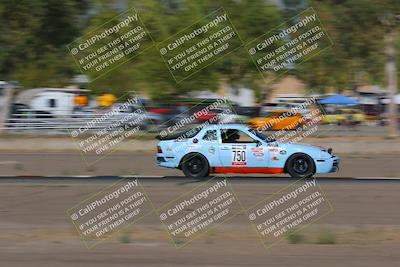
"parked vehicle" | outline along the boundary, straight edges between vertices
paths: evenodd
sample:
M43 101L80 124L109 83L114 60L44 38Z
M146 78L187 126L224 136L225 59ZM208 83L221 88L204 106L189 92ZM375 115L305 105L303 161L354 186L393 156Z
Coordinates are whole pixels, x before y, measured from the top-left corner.
M118 121L124 126L134 127L138 126L142 129L151 129L153 126L156 127L161 124L161 118L159 114L151 112L147 112L144 108L136 105L115 104L112 109L114 111L112 116L110 116L109 122Z
M263 114L263 116L257 118L253 118L249 120L249 126L254 129L259 129L264 131L267 130L292 130L296 129L300 127L305 123L305 119L303 115L299 112L293 112L289 110L274 110L274 111Z
M26 90L20 93L16 98L15 102L19 104L23 104L29 107L30 109L40 111L47 112L55 116L66 116L73 113L75 105L74 102L74 98L75 94L86 90L79 89L57 88L40 88L34 89Z
M322 122L325 124L338 124L336 125L350 124L354 125L361 124L365 123L367 119L367 116L359 110L358 109L348 108L340 108L332 111L327 110L326 114L323 115Z

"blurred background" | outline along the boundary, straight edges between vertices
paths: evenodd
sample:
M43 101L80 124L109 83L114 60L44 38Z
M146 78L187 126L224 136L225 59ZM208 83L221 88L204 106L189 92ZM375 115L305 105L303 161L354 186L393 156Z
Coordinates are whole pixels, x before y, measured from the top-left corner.
M274 116L270 111L277 110L283 111L300 103L307 97L313 96L319 100L326 116L321 123L343 126L356 125L362 126L352 131L367 133L372 132L382 136L396 136L400 97L397 87L398 72L396 66L400 59L396 55L400 49L398 33L400 26L400 5L394 1L359 0L355 1L334 0L318 1L297 0L211 1L158 0L142 1L117 0L113 1L48 1L1 1L0 8L1 31L0 42L0 79L1 131L7 133L60 134L71 128L126 99L131 91L137 93L154 121L159 126L194 106L209 99L227 98L242 121L247 122L250 118ZM70 42L133 6L135 7L155 42L160 42L202 17L223 6L242 39L248 41L252 40L309 7L313 7L333 42L333 46L307 61L287 70L285 74L272 81L262 79L245 50L241 48L178 84L173 79L156 49L151 49L101 78L89 83L91 78L80 73L66 47ZM390 120L393 125L387 129L379 126L389 125Z
M400 93L398 86L400 55L400 0L162 0L0 0L0 266L125 266L135 264L142 266L354 266L397 266L400 261L400 215L398 211L400 167L399 119ZM282 131L289 134L304 124L316 124L317 128L301 138L301 142L330 148L342 159L339 172L317 177L333 206L334 211L303 231L288 233L280 244L266 251L249 225L247 217L242 214L210 231L182 250L175 250L155 213L122 231L92 250L86 250L65 212L82 200L114 182L122 175L138 175L156 208L200 185L197 181L187 180L179 170L160 169L155 162L157 134L191 116L219 99L227 99L227 104L196 117L187 127L192 127L210 120L223 123L242 123L254 128L261 128L270 136ZM285 70L285 75L263 79L245 48L236 50L180 83L176 83L155 46L98 79L81 73L66 46L131 7L135 8L155 43L159 43L221 7L225 9L242 40L248 43L312 6L334 45L308 60ZM78 144L100 129L138 111L143 109L147 119L138 121L140 133L123 140L115 150L101 158L97 155L81 154ZM295 181L291 178L256 176L228 177L246 208ZM140 104L132 104L87 134L72 138L70 133L137 96ZM287 118L283 116L309 99L314 99L313 104ZM317 109L321 115L316 122L311 115ZM227 108L234 112L226 116ZM277 124L274 119L284 117Z

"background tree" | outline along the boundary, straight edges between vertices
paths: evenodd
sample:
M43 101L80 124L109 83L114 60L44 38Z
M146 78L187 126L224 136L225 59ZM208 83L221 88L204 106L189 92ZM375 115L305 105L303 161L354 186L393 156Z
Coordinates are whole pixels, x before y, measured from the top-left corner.
M72 41L74 37L79 36L80 32L79 15L85 14L85 11L88 5L86 1L70 0L63 1L51 0L42 0L32 1L26 0L14 1L0 0L0 72L2 79L17 80L26 87L47 86L58 86L67 84L74 72L74 68L71 58L68 54L65 45Z
M0 80L18 80L24 88L43 86L66 86L74 75L80 72L66 49L67 44L130 7L135 7L155 42L160 42L219 8L224 7L244 43L248 42L265 33L308 6L313 6L333 41L333 46L306 62L297 65L289 73L297 76L311 90L322 92L332 88L338 91L364 84L375 84L386 86L385 77L384 28L380 22L380 18L389 12L400 13L400 1L380 0L284 0L277 6L266 0L241 1L237 0L206 0L200 1L178 0L116 0L112 1L96 0L64 0L11 1L0 0ZM260 97L266 85L243 46L234 52L178 84L173 79L155 47L89 85L94 92L111 90L118 95L130 90L144 92L155 98L164 99L195 90L218 90L222 80L233 86L246 86L255 90ZM400 48L400 43L397 39L397 52ZM242 44L238 38L237 43Z
M294 73L312 89L321 92L325 92L328 88L332 87L339 91L363 84L377 84L385 86L386 80L384 71L385 61L385 48L384 41L385 30L380 22L380 18L388 12L400 9L400 2L396 1L382 0L328 0L320 1L314 0L309 2L317 12L329 35L333 41L333 46L305 63L298 66Z

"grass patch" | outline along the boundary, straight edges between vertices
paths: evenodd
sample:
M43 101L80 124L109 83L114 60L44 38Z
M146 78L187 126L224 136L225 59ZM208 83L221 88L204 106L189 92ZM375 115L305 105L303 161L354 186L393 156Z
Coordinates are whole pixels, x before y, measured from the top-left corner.
M291 230L289 231L288 231L285 237L286 237L287 241L291 244L299 244L304 242L305 240L304 236L303 235L300 231L296 230Z
M92 165L88 165L90 166L86 166L86 172L88 172L92 173L96 171L96 168Z
M15 170L24 170L24 165L23 164L18 162L17 164L16 162L14 166Z
M185 241L183 240L174 240L173 243L174 241L175 245L180 246L180 245L184 245L185 243Z
M132 240L129 234L130 233L123 233L120 237L120 239L119 237L120 242L125 244L132 243Z
M336 236L334 232L328 229L323 229L319 234L317 240L317 244L335 244L336 242Z
M62 176L70 176L71 174L72 173L68 170L62 170L61 173Z

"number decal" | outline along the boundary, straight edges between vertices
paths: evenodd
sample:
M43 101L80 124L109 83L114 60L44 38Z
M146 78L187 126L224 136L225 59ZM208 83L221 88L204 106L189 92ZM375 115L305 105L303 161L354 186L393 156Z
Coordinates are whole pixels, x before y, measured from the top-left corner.
M238 150L233 150L233 161L236 162L245 162L246 160L246 151Z
M247 165L246 148L247 147L232 147L232 165L235 166L245 166Z

